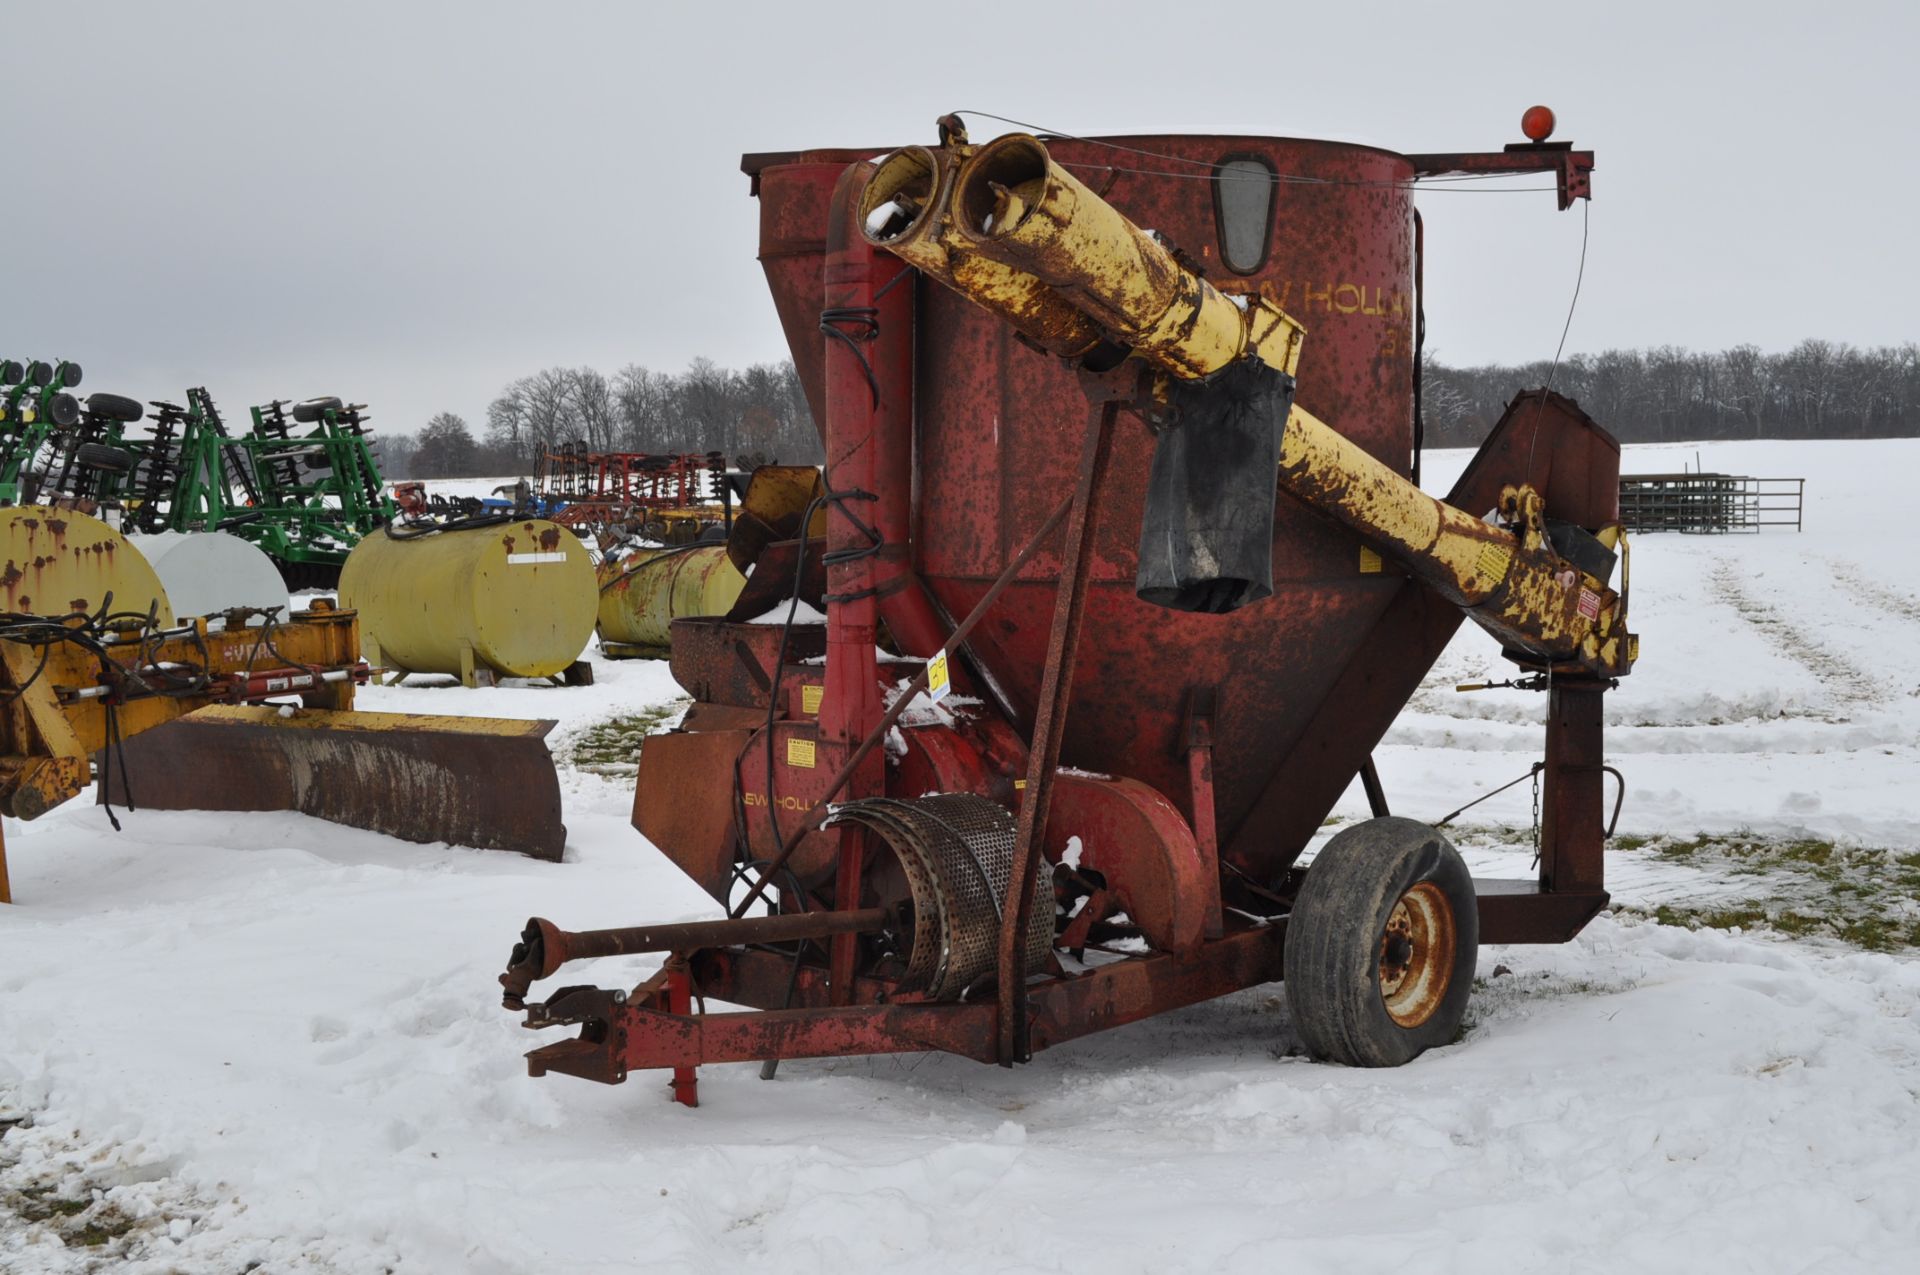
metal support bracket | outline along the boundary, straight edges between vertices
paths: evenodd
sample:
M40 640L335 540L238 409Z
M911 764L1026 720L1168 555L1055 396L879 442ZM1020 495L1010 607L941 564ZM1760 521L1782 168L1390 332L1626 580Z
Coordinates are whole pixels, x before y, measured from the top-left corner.
M1031 913L1032 885L1041 849L1072 683L1092 555L1092 540L1115 423L1124 401L1115 396L1094 403L1083 448L1076 490L1068 521L1054 614L1030 743L1026 779L1002 920L997 963L998 1059L1004 1066L1030 1059L1024 942Z

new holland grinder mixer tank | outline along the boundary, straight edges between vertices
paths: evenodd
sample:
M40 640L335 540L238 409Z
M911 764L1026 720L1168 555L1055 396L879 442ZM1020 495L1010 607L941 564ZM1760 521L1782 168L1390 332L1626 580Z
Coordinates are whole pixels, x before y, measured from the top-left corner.
M1499 152L1417 155L1312 140L1178 135L1085 140L1009 135L977 147L948 116L936 147L747 156L761 215L760 256L826 447L825 537L765 547L825 624L675 621L671 668L695 702L681 729L645 741L634 806L635 827L729 911L723 920L572 933L532 920L500 981L530 1027L579 1030L529 1054L529 1068L618 1083L634 1068L673 1068L675 1097L694 1104L697 1064L930 1049L1011 1065L1054 1043L1283 977L1294 1026L1315 1056L1355 1065L1396 1065L1458 1034L1479 944L1570 940L1606 903L1602 695L1634 662L1617 506L1618 444L1571 401L1543 390L1519 395L1443 502L1415 483L1420 242L1412 182L1435 173L1552 173L1564 208L1588 194L1592 155L1539 137ZM1440 832L1388 812L1368 757L1465 617L1482 626L1548 702L1537 877L1474 881ZM660 971L633 988L564 987L535 1002L529 988L573 959L665 952ZM1376 818L1342 829L1303 870L1296 861L1354 777L1364 779Z

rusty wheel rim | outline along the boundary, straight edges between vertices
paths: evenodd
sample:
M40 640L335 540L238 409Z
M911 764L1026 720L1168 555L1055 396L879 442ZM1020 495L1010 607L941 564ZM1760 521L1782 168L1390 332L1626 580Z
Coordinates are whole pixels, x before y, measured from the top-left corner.
M1392 1021L1404 1028L1418 1028L1436 1014L1449 988L1455 952L1454 921L1451 905L1437 885L1424 881L1408 889L1394 905L1379 942L1378 976L1383 1003Z

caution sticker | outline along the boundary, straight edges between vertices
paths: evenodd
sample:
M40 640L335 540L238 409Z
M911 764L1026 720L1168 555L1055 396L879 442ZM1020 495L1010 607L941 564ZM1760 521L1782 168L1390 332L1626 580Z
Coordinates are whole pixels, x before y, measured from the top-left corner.
M811 769L816 767L816 745L814 740L793 736L788 738L786 759L788 766Z
M1598 619L1600 608L1600 596L1593 591L1582 588L1578 603L1578 611L1580 615L1590 621L1594 621Z
M566 562L565 552L535 552L533 553L509 553L506 560L509 565L533 565Z
M824 688L823 684L807 684L802 686L801 697L801 704L803 713L815 715L819 713L823 700Z
M1479 574L1497 582L1504 579L1511 559L1511 551L1504 546L1493 543L1483 544L1479 551L1476 560L1476 569Z
M1383 561L1379 553L1370 547L1362 545L1359 552L1359 571L1363 574L1377 574L1383 572Z
M927 688L930 701L937 704L951 692L952 688L947 654L943 651L938 653L928 662L927 671L928 677Z

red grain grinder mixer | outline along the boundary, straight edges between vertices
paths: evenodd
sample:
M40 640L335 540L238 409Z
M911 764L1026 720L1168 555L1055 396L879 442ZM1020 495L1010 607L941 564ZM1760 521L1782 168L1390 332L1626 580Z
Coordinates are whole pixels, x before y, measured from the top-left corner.
M1420 244L1411 183L1426 174L1553 172L1563 208L1587 194L1592 154L1539 139L1494 153L1408 156L1356 145L1265 137L1143 136L1096 141L1009 136L975 147L948 116L937 147L747 156L761 207L761 259L826 445L826 487L756 551L756 604L791 598L825 609L825 624L676 620L671 668L695 701L681 729L645 742L634 825L730 911L726 920L576 933L531 921L501 982L530 1027L578 1026L578 1037L531 1052L529 1068L618 1083L633 1068L673 1068L677 1097L692 1104L697 1063L937 1049L1010 1065L1047 1045L1285 976L1294 1025L1316 1056L1356 1065L1396 1065L1458 1033L1479 942L1565 942L1604 906L1602 695L1633 663L1617 515L1618 444L1568 400L1543 390L1518 396L1444 503L1416 486ZM1538 879L1475 882L1438 831L1388 813L1368 756L1465 616L1482 625L1549 701ZM662 970L630 991L571 986L531 1003L529 986L575 958L666 952ZM1343 830L1302 870L1295 862L1356 774L1365 780L1376 818Z

